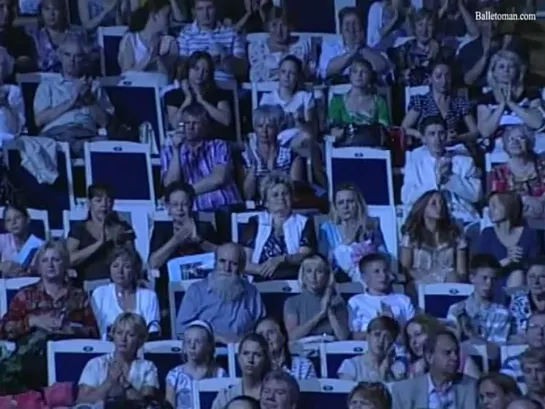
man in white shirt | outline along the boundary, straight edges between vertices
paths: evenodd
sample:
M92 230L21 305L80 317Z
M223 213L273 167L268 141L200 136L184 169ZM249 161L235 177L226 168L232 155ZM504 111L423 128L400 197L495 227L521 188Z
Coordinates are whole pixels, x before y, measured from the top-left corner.
M511 319L509 311L503 305L493 302L495 282L501 266L494 256L486 254L477 254L472 257L470 272L470 281L474 286L474 292L465 300L454 304L448 309L447 319L455 324L462 338L499 344L506 344L511 328Z
M213 58L216 65L215 80L232 80L233 77L240 78L244 78L246 74L248 67L245 44L242 38L233 27L227 27L221 24L217 17L217 9L214 0L195 0L193 11L195 18L194 22L182 30L177 38L180 56L187 58L195 51L207 51Z
M386 315L398 321L402 325L412 318L415 313L414 308L409 297L403 294L392 293L391 286L393 276L389 270L390 262L387 257L379 253L374 253L363 257L360 261L359 266L366 289L364 293L351 297L348 303L350 327L354 339L365 339L368 325L371 320L380 315Z
M451 212L454 217L466 224L472 223L480 220L480 217L474 206L481 198L482 192L482 184L479 170L470 156L460 155L446 150L446 125L442 118L430 116L423 120L421 126L421 132L423 136L423 146L414 150L408 156L404 171L404 181L401 194L403 204L409 207L413 205L420 196L428 191L439 190L444 193Z

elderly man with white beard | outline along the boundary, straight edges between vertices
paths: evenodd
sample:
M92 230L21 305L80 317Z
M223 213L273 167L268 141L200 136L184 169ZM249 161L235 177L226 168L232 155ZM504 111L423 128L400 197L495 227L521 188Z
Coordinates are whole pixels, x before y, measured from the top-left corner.
M234 243L228 243L218 247L215 256L215 269L207 277L189 287L184 297L176 318L176 333L180 336L188 324L195 320L202 320L208 322L212 327L214 331L216 342L225 344L238 342L245 334L251 331L257 321L265 315L265 308L260 295L256 287L244 279L241 275L246 264L246 257L243 247Z

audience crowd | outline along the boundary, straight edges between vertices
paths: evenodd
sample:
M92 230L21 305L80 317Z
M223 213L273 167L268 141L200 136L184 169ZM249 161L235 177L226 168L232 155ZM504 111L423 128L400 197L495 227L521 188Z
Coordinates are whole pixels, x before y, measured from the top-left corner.
M161 94L165 136L153 152L161 168L157 197L168 213L168 222L155 223L156 202L145 209L151 220L145 255L136 226L116 210L116 190L106 183L85 183L87 217L62 230L36 232L32 209L25 207L24 194L4 201L0 239L0 298L0 341L0 408L123 407L189 409L297 409L335 407L353 409L545 409L545 261L543 228L545 217L545 119L544 82L530 62L535 51L525 38L522 25L475 18L477 12L537 13L534 1L451 0L374 0L366 11L350 6L338 11L338 35L296 32L285 8L270 0L79 0L0 0L0 137L3 149L19 149L23 166L48 167L47 146L68 145L71 158L88 160L85 147L100 141L144 142L118 118L119 105L105 88L103 29L122 28L116 63L123 79L141 78L167 86ZM374 189L378 175L343 172L345 180L332 180L330 153L334 152L390 152L398 207L384 220L366 195ZM109 352L87 356L76 379L56 380L50 349L62 342L107 346ZM214 263L176 281L171 273L171 261L211 254ZM169 344L168 371L148 353L150 346ZM199 396L199 384L216 379L213 398L206 404ZM34 93L26 92L22 78L30 72L40 76ZM36 21L19 25L18 14L33 9ZM119 169L128 184L138 184L129 169ZM269 299L270 288L279 288L280 298ZM234 224L238 214L248 214L243 223ZM0 167L8 181L11 170ZM181 285L183 298L173 292ZM329 356L338 355L334 368Z

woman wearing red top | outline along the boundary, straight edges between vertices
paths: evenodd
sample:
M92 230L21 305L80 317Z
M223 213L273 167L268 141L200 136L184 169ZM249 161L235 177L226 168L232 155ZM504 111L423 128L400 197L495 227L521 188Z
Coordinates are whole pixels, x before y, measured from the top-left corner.
M517 193L522 198L524 218L535 219L544 216L545 204L545 158L538 156L534 151L535 136L528 128L522 125L507 127L502 137L504 148L509 157L507 162L493 167L491 171L491 181L490 185L491 191L499 192L512 191Z

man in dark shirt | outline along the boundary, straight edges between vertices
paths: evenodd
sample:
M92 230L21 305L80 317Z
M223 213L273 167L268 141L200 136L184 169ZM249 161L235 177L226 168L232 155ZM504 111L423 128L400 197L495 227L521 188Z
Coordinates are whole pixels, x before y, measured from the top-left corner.
M15 58L15 72L25 72L32 71L34 67L33 57L35 54L34 44L31 38L27 35L22 27L14 27L13 22L15 15L15 0L0 0L0 46L5 47L8 53Z

